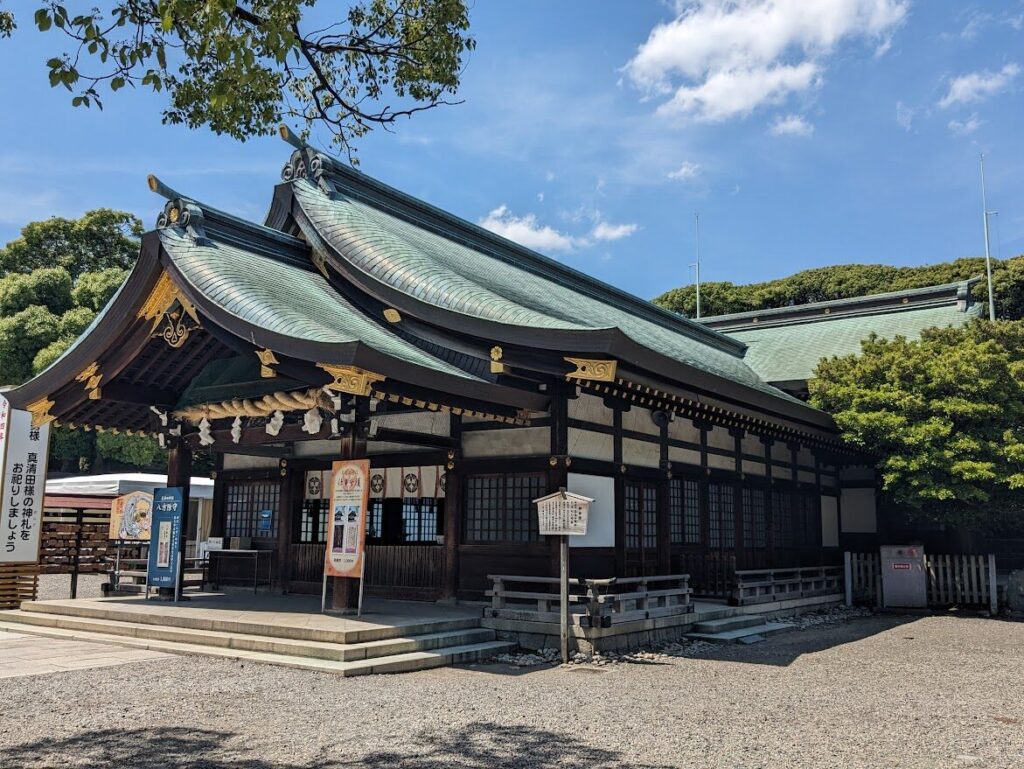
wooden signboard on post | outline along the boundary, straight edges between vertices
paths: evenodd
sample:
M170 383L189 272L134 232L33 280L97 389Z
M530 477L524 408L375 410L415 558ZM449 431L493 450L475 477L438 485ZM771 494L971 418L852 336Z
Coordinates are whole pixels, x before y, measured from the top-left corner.
M363 588L362 580L365 569L365 543L366 517L370 488L370 463L368 459L334 461L331 479L327 543L325 557L322 611L326 604L326 586L328 577L351 578L360 578L359 600L357 614L361 614Z
M569 589L569 557L568 536L585 536L587 528L589 508L594 499L570 492L562 488L558 491L532 501L537 505L539 533L544 536L558 536L560 540L560 648L563 663L568 663Z

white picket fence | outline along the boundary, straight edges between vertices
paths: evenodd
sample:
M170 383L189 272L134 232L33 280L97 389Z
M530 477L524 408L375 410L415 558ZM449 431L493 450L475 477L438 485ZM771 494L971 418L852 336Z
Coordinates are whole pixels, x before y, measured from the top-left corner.
M998 608L998 592L996 580L995 555L926 554L927 592L929 606L937 607L960 606L986 606L994 616ZM845 594L847 606L856 602L882 606L882 596L880 558L877 553L845 553Z

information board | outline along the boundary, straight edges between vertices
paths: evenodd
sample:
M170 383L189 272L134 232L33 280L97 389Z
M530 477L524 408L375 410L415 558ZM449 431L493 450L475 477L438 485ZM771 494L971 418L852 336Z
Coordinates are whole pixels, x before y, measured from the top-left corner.
M361 577L365 544L366 515L369 493L370 462L364 459L334 462L331 483L330 514L325 562L325 575L335 577Z
M154 489L147 582L149 586L168 588L177 586L178 564L182 532L183 510L183 489L178 487Z
M49 437L49 425L33 427L31 413L12 408L6 398L0 395L0 465L3 473L0 481L0 563L38 563L44 499Z

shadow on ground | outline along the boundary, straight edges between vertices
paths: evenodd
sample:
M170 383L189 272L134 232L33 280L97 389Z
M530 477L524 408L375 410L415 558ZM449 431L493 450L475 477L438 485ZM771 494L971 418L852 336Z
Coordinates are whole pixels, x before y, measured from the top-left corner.
M422 737L406 750L371 752L359 757L344 754L344 739L339 740L336 750L325 749L321 758L299 763L246 754L245 737L231 732L177 728L93 731L59 739L49 738L0 749L0 766L33 769L84 767L95 769L505 769L669 769L665 766L627 762L618 751L588 747L570 736L539 729L480 722L472 724L454 734L441 737Z

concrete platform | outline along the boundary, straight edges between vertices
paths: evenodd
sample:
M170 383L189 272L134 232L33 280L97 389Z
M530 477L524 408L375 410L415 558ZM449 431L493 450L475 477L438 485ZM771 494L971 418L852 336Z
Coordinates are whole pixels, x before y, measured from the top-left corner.
M481 627L478 608L417 602L369 600L361 617L320 614L318 597L227 592L191 594L190 600L176 604L123 596L104 598L23 602L20 610L0 612L0 630L84 641L96 641L149 650L242 659L345 675L416 670L479 659L512 648L510 643L496 640L495 631Z

